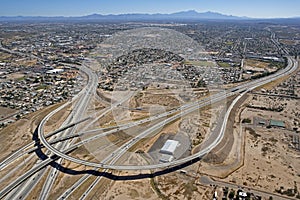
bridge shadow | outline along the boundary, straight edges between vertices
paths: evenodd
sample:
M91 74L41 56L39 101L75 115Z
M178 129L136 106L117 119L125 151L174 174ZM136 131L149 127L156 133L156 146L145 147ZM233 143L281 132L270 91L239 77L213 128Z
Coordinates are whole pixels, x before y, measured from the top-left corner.
M81 175L88 174L96 176L100 176L113 180L120 180L118 181L127 180L136 180L148 178L152 178L158 176L164 175L184 168L197 162L201 160L201 157L199 157L187 162L177 166L171 167L164 169L158 169L154 171L156 172L150 173L143 173L132 175L116 175L112 173L108 172L102 172L95 170L76 170L65 167L59 163L54 160L49 164L51 167L55 168L61 172L66 174L73 175ZM35 145L37 148L34 152L41 160L45 160L49 157L42 151L42 145L38 137L38 128L36 128L34 132L32 138L34 142L35 140ZM54 159L58 159L57 155L52 157Z
M49 157L45 154L44 153L42 150L42 144L41 144L39 139L38 136L38 127L37 127L34 132L32 138L32 139L35 143L35 145L34 146L38 148L34 151L37 156L42 160L44 160L48 158Z
M51 166L56 168L63 173L65 173L71 175L77 175L88 174L96 176L100 176L113 180L121 181L126 180L136 180L148 178L152 178L158 176L164 175L170 173L184 168L197 162L201 160L201 158L197 158L183 164L165 169L159 170L152 173L144 173L132 175L116 175L112 173L108 172L102 172L95 170L76 170L68 168L65 167L56 162L52 163Z

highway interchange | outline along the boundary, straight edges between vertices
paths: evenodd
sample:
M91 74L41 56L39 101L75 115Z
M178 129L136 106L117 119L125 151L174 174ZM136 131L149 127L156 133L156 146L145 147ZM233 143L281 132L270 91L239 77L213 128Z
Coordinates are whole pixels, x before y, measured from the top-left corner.
M122 156L126 151L140 140L146 137L150 134L164 126L164 125L176 120L182 116L192 112L202 107L215 103L232 96L239 94L238 96L230 106L226 114L221 131L214 141L204 149L196 154L190 156L183 159L179 160L169 163L164 163L152 165L140 166L123 166L109 165L102 163L94 163L81 160L72 157L62 153L49 144L43 135L43 131L39 130L38 134L41 141L44 146L55 154L61 157L69 160L76 163L99 168L111 169L120 170L147 170L152 169L163 168L181 164L202 156L206 154L219 144L224 134L224 130L226 127L228 117L231 110L234 105L243 95L252 90L265 84L287 75L295 71L298 65L296 61L291 58L293 57L288 57L288 66L285 68L270 76L247 83L241 85L237 87L233 88L228 92L214 95L207 99L202 100L186 105L181 106L181 107L154 117L136 122L136 125L144 123L151 120L155 120L160 118L166 115L171 115L179 111L179 113L172 116L156 124L147 130L143 132L123 145L118 149L116 151L112 152L110 157L104 160L106 161L111 160L116 160ZM90 138L85 141L81 141L80 143L85 143L95 138ZM45 121L42 121L40 128L44 125ZM130 127L130 125L124 127L121 129L125 129Z
M64 159L80 164L92 167L96 170L146 170L167 168L183 164L205 155L218 145L222 141L230 112L236 103L248 92L256 88L292 73L297 69L298 65L297 61L293 57L288 57L288 66L267 77L248 82L201 100L190 103L154 116L107 129L102 127L101 133L85 139L78 142L77 137L94 132L98 132L100 129L90 130L77 130L77 125L87 120L92 120L81 114L86 112L89 103L92 97L96 96L96 91L98 80L97 74L83 64L77 67L88 76L88 82L84 89L70 101L49 113L41 122L37 130L39 140L43 146L47 149L46 153L48 157L44 160L40 160L29 170L8 185L0 191L0 198L13 199L25 199L30 192L41 179L49 171L40 194L39 199L47 199L54 182L57 177L58 170L48 165L55 160L58 164ZM168 163L163 163L148 165L116 165L116 162L132 147L142 139L150 136L165 125L174 121L205 106L219 102L230 97L236 97L228 107L223 120L220 132L211 136L207 143L204 144L204 148L196 154ZM99 138L107 136L107 135L152 121L161 119L162 120L143 131L119 147L99 163L87 161L72 157L67 154L82 145ZM74 105L73 110L69 116L59 129L50 133L45 135L44 131L44 127L47 121L54 115L61 110L65 109L68 105ZM8 166L21 157L36 149L34 141L15 152L0 163L0 170ZM85 181L92 175L87 174L82 177L59 197L59 199L65 199ZM103 178L99 176L79 199L85 199L90 190ZM101 116L103 116L119 104L128 100L129 95L102 112ZM28 160L34 155L31 155Z

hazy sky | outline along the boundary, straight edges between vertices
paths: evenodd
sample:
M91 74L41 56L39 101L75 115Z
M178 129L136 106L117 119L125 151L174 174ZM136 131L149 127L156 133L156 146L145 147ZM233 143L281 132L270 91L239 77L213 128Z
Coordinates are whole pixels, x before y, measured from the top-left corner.
M244 16L260 18L287 17L291 17L300 16L300 0L0 0L0 16L15 16L19 15L28 16L81 16L95 13L102 14L136 13L169 13L188 10L195 10L199 12L212 11L239 16Z

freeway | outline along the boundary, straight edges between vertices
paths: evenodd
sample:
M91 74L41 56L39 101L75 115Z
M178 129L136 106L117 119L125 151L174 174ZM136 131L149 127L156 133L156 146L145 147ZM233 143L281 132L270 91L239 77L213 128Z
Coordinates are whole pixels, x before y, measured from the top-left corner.
M79 98L81 98L78 103L76 103L72 113L64 123L70 125L63 126L59 129L47 135L47 138L58 133L62 132L62 136L66 137L65 130L68 130L71 126L71 135L75 130L77 124L76 120L81 118L81 114L85 111L92 95L94 95L97 85L98 76L88 68L84 66L76 66L85 73L86 73L89 79L87 84L82 91L77 94L72 100L66 103L54 111L50 113L51 116L68 105L75 102ZM6 197L7 199L16 198L25 198L38 182L45 172L46 167L43 169L44 161L37 161L36 165L29 171L27 171L31 173L26 173L17 180L10 185L16 185L12 188L14 188L19 185L26 180L26 183L23 183L19 190L15 190L14 192L10 194ZM8 166L11 163L23 155L36 149L38 147L27 149L36 143L32 142L27 145L21 148L17 151L4 160L0 165L1 169ZM49 193L49 189L52 185L54 180L53 176L53 171L58 172L52 168L48 177L45 182L40 198L45 199ZM11 54L15 54L19 56L32 57L36 58L41 61L43 60L34 55L13 51L9 49L4 48L0 40L0 50L7 52ZM56 145L56 148L61 149L66 149L71 143L67 141ZM11 191L11 187L6 187L0 194L3 192ZM53 161L52 156L50 156L48 164ZM36 173L36 175L31 177L31 176ZM69 150L74 148L72 146ZM81 120L82 123L85 119ZM17 167L19 168L22 164Z
M177 160L170 163L165 163L152 165L140 166L109 165L104 163L97 163L89 162L72 157L62 153L58 150L53 147L48 143L44 137L42 128L43 124L41 122L39 129L39 137L46 148L47 148L55 154L61 157L76 163L99 168L111 169L122 170L130 170L151 169L164 168L172 166L181 164L202 156L209 152L212 149L220 143L220 139L217 140L211 145L196 154L193 155L180 160ZM276 73L266 77L243 84L230 90L231 92L224 94L216 94L211 97L211 103L217 102L230 96L232 96L240 93L244 94L249 91L287 75L291 73L296 70L298 65L296 61L292 57L288 57L288 66L285 68L280 70ZM208 105L209 102L207 102L197 105L199 102L188 104L181 108L186 110L163 121L153 126L147 130L137 136L128 142L112 153L110 157L106 161L109 159L118 159L124 152L135 144L141 139L149 135L149 134L162 127L167 123L171 122L177 119L183 115L185 115L194 111L200 107ZM82 141L81 143L88 142L86 141ZM173 113L169 110L169 114ZM222 134L218 135L222 137Z
M19 149L5 159L0 163L0 170L4 169L6 167L17 159L24 155L32 152L38 149L39 148L38 146L34 146L35 144L35 142L30 142L30 143ZM91 118L88 117L79 121L71 123L71 124L64 126L46 135L45 137L48 138L69 128L87 120ZM71 138L81 136L77 134L73 134L62 137L62 136L56 139L50 140L50 144L54 144L58 142L66 140Z
M0 198L4 197L7 194L12 190L15 188L30 177L31 176L42 169L47 166L52 162L55 160L56 160L60 157L55 156L51 156L53 157L48 158L40 163L41 164L37 165L25 173L7 186L1 191L0 192ZM74 150L74 148L69 148L65 150L62 152L66 153L70 152Z
M67 130L66 132L61 135L61 137L64 137L68 135L73 134L76 130L77 122L74 122L75 121L83 122L90 118L89 117L84 119L80 120L83 116L82 113L84 113L87 108L89 102L92 97L95 93L97 85L98 78L95 73L94 73L88 68L84 66L80 67L88 76L87 90L85 94L81 96L81 100L77 103L72 111L72 114L68 117L67 121L73 122L71 125L72 128ZM49 191L50 191L55 180L58 175L58 169L56 168L51 168L46 179L46 180L40 193L39 199L47 199L48 197ZM69 147L75 140L76 139L69 141L64 141L60 143L57 143L56 147L54 148L61 149L65 149ZM61 159L60 158L57 162L59 166L63 160ZM55 135L55 130L54 133Z
M66 133L64 131L72 127L70 134L72 135L75 130L77 124L74 120L80 119L85 111L92 95L96 96L95 95L98 79L95 73L85 66L81 66L77 68L79 68L86 73L89 79L87 84L82 91L73 98L72 101L68 102L57 109L51 112L47 117L49 118L55 114L55 113L64 108L68 105L75 102L80 96L79 103L76 103L72 113L64 123L69 125L61 127L61 128L49 134L47 137L50 137L58 133L63 132L62 135L60 136L66 137ZM50 156L47 161L38 161L35 166L29 171L12 183L10 185L0 192L0 196L2 196L18 186L26 180L28 181L21 186L20 190L16 190L12 193L7 196L8 199L15 198L25 198L38 182L45 172L45 166L55 159L50 159L54 156ZM36 143L32 142L11 155L2 162L0 166L2 169L7 166L15 160L21 156L28 152L33 152L31 151L37 147L34 147L26 151L25 150ZM40 199L44 199L46 198L55 179L53 175L57 175L57 170L53 168L50 171L43 188L40 194ZM9 53L18 55L23 56L35 57L40 60L42 60L35 56L13 51L9 49L4 48L0 40L0 50L5 51ZM64 142L56 145L56 148L61 149L65 149L73 142ZM72 147L67 149L71 150L75 148ZM82 122L87 119L84 119L79 121ZM31 176L36 173L38 173L34 176ZM59 162L62 160L60 158ZM27 179L30 177L30 180Z
M39 199L47 199L49 192L58 174L58 172L56 168L51 168L49 172L43 187L40 193ZM66 133L62 134L61 137L68 135L68 133L73 131L75 130L74 126L85 121L89 119L90 118L87 118L80 120L77 122L70 123L68 126L64 126L61 128L49 134L51 136L52 136L60 132L69 129L71 126L73 129L69 131L66 131ZM63 143L60 143L60 146L56 146L56 148L64 149L69 146L68 145ZM62 160L63 159L59 159L56 163L61 164ZM73 119L74 121L74 118Z
M86 174L83 176L69 188L59 197L58 196L58 200L62 200L68 198L71 194L74 191L82 185L91 175L87 174ZM95 168L92 170L96 170L99 168Z
M288 67L279 71L275 74L249 83L240 85L236 88L229 90L235 92L230 92L226 94L222 94L214 95L214 97L210 103L216 102L220 100L239 93L244 92L238 96L241 96L247 92L267 83L268 83L288 74L293 72L297 67L297 62L290 57L288 59ZM196 158L203 156L216 146L222 138L222 134L220 134L218 138L209 146L200 152L198 153L180 160L173 161L172 163L165 163L153 165L141 166L120 166L101 163L92 163L84 161L79 160L79 164L84 164L90 166L94 166L99 168L116 169L120 170L121 169L131 170L144 169L149 169L164 168L184 163ZM114 152L114 156L112 156L107 160L111 159L113 161L117 160L128 148L132 146L137 142L143 137L149 134L149 133L162 126L167 122L174 121L177 117L182 116L179 114L175 115L159 124L144 132L121 147L118 151ZM70 159L71 161L78 162L75 158L69 157L65 153L65 151L61 152L52 147L48 149L59 156L63 158ZM25 180L30 176L35 173L39 170L43 168L45 163L43 162L28 173L24 174L21 180ZM209 101L203 103L195 106L188 106L184 105L184 109L189 108L181 114L187 114L202 106L208 105ZM7 191L11 191L17 185L22 182L18 179L2 191L1 190L0 196L7 194ZM40 133L43 133L43 126L39 126L39 134L40 138L46 141L41 140L45 146L48 144L45 139L45 137ZM56 113L56 112L63 108L59 108L49 113L48 118ZM44 118L41 124L46 122L47 118ZM70 148L79 146L75 144L75 145L70 147ZM52 161L49 157L48 164ZM64 105L61 107L65 107Z
M71 124L61 127L59 130L49 134L50 136L54 135L63 130L67 128L76 126L76 120L82 117L80 113L83 113L86 108L90 98L93 93L92 91L96 89L97 77L88 69L83 66L82 69L87 73L89 77L89 81L84 90L82 91L70 101L49 113L44 120L46 121L56 113L64 108L68 105L76 101L78 97L83 97L79 103L75 105L75 107L73 110L74 114L70 116L69 120L68 120ZM57 159L57 157L50 156L49 158L44 161L37 163L35 167L34 167L4 189L0 193L0 198L5 195L20 184L26 180L34 174L38 172L38 177L40 177L44 174L45 170L39 171L42 169L54 160L54 158ZM26 187L22 187L20 191L17 192L17 194L12 194L10 195L17 196L22 198L30 192L28 191L33 189L33 187L38 181L37 177L31 177L31 181L27 181ZM45 188L41 193L42 197L46 196L50 191L45 189L52 186L54 178L50 174L50 179L47 179L45 183L46 184ZM62 151L67 152L71 151L77 147L71 147ZM65 145L61 145L60 148L64 149L69 146ZM82 122L88 119L83 119L79 121ZM51 169L50 173L54 173ZM86 95L82 95L85 93Z
M15 160L17 159L28 152L36 150L34 149L36 148L31 148L31 150L26 151L24 151L30 147L35 145L35 143L34 141L20 148L12 154L3 160L0 164L0 170L4 169L7 166ZM53 113L51 116L55 114L57 112L63 109L76 101L77 101L77 99L85 93L88 87L89 86L85 86L82 91L72 98L72 101L69 101L61 106L57 109ZM51 136L53 133L53 135L56 134L52 132L52 133L47 134L45 137L47 138ZM2 46L0 46L2 49L8 52L10 52L10 50L8 49L4 49ZM61 131L57 130L55 131L59 132ZM79 68L79 66L76 67ZM15 53L14 51L13 53ZM1 43L0 44L1 45Z
M49 141L45 140L48 137L43 135L43 125L46 123L47 119L40 124L38 128L38 132L42 142L49 151L58 156L58 157L52 155L47 162L43 162L39 163L33 168L8 187L4 190L0 192L0 197L2 197L18 185L46 166L52 161L60 158L64 158L85 165L108 169L124 169L128 170L143 169L164 168L184 163L204 155L217 146L223 137L225 128L227 123L227 119L232 108L237 101L246 93L260 86L275 80L291 73L297 68L297 62L290 57L288 57L288 66L284 69L280 70L275 74L270 75L270 76L246 83L234 88L227 90L227 93L221 93L211 96L209 99L193 102L172 110L149 118L126 124L121 125L117 127L110 127L114 129L92 137L75 144L73 144L73 141L60 144L54 147L50 145L60 141L59 138L53 141L52 137ZM143 138L152 134L167 123L172 122L180 117L188 114L202 107L222 100L234 95L238 95L238 96L229 107L225 115L220 133L202 150L196 154L170 163L142 166L122 166L115 165L116 161L130 148ZM71 157L67 155L67 152L93 140L120 130L124 130L137 125L162 118L163 117L169 117L166 119L146 130L124 144L118 149L113 152L105 159L100 163L93 163L80 160ZM80 119L81 115L86 109L90 96L95 95L95 83L97 82L97 78L92 73L88 75L91 78L86 87L82 90L78 96L82 97L76 105L74 109L74 113L71 117L67 124L71 123L76 120ZM50 172L44 186L46 187L41 193L40 199L47 198L48 191L52 186L54 178L53 173ZM28 144L28 145L20 149L4 162L1 163L0 167L6 167L8 163L16 159L20 154L24 154L24 150L28 149L33 144ZM73 126L72 129L68 134L62 135L60 139L64 138L68 139L72 136L99 131L99 129L84 131L80 133L74 133L75 129ZM54 112L50 117L58 111L64 108L64 106ZM34 177L30 180L37 182L38 181ZM275 40L272 42L276 43L278 41ZM271 36L275 38L275 34ZM92 184L95 185L96 181ZM51 149L48 145L52 147Z
M230 113L234 106L245 94L251 90L252 90L259 86L253 86L248 89L243 91L242 92L242 93L238 95L238 97L234 99L234 100L227 110L226 114L225 115L223 123L221 127L220 133L210 145L200 152L196 154L185 159L179 160L179 161L178 165L189 161L199 157L203 156L209 152L216 146L217 146L224 136L228 118L229 118ZM100 163L105 163L109 160L111 160L110 164L114 164L127 150L129 148L134 144L135 144L136 139L140 137L143 137L143 134L140 134L140 135L123 145L117 150L112 153L111 156L109 156ZM65 193L59 198L62 199L66 197L71 193L69 192L76 190L82 183L88 179L91 175L86 175L75 184ZM97 177L84 193L82 195L80 198L82 200L86 198L88 193L94 188L101 179L103 177L99 176L101 177ZM298 65L296 63L292 69L296 69L294 67ZM265 81L261 84L265 84L266 81ZM155 168L159 166L155 165Z
M82 119L84 120L79 120L80 115L79 113L83 112L86 106L87 105L83 103L90 101L84 99L89 98L92 93L88 93L88 95L81 95L80 97L81 99L75 105L71 115L69 115L67 119L63 124L61 128L49 134L49 138L50 137L55 134L62 132L62 135L62 136L66 136L68 133L68 131L64 132L61 131L68 130L70 130L70 129L67 128L73 127L71 128L71 134L73 129L74 132L75 131L75 127L78 123L73 121L78 120L80 121L78 122L82 122L87 120L88 118ZM36 175L27 180L25 184L21 186L19 190L15 193L9 194L7 198L15 197L19 197L25 198L34 187L39 181L41 177L45 174L47 168L43 168L40 172L39 170ZM56 168L51 168L49 172L39 197L41 199L45 199L49 193L50 189L51 188L58 173ZM68 145L69 142L58 143L55 147L59 149L64 149L69 146ZM95 79L89 78L89 83L91 84L95 84ZM40 161L39 160L36 165L40 165ZM58 163L62 162L59 158ZM87 88L90 89L94 89L91 87ZM65 125L68 124L70 125Z

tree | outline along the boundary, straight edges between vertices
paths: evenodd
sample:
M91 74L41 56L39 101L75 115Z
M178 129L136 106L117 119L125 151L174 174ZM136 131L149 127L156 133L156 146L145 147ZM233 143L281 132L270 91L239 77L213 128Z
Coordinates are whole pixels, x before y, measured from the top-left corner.
M17 121L18 120L21 118L20 114L17 114L16 117Z
M202 79L197 82L197 87L205 87L206 85L206 84Z
M228 197L231 199L233 199L235 194L236 193L232 190L231 190Z
M251 123L251 119L247 118L246 118L242 120L242 123Z

